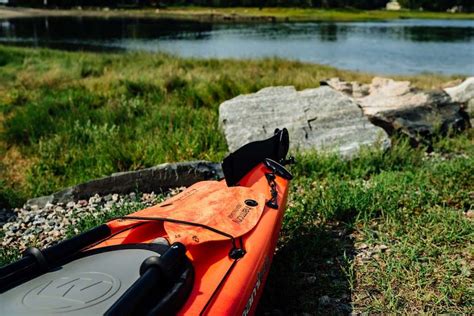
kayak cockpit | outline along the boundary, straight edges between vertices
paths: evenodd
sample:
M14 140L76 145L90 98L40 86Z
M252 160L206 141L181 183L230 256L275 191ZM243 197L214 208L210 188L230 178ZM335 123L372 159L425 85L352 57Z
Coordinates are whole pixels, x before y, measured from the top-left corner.
M151 311L156 314L174 314L184 303L188 294L192 288L194 272L190 261L185 255L184 249L172 249L168 245L150 243L148 244L127 244L98 248L78 253L60 264L50 267L48 272L19 285L4 293L1 298L1 309L3 315L13 315L28 312L46 315L57 313L67 313L72 315L97 314L123 315L140 314ZM158 262L151 263L157 265L159 269L153 269L144 265L151 258L161 258L172 262L165 263L160 267ZM109 299L115 296L121 298L115 302ZM18 306L18 296L22 306ZM131 305L136 310L128 310ZM171 261L170 256L176 257Z

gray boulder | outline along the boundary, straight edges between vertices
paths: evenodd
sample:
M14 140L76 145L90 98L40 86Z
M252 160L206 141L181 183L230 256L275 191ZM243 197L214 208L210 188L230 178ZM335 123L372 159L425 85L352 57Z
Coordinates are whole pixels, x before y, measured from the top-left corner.
M470 117L470 121L472 126L474 123L474 77L468 77L465 81L458 85L453 87L445 88L444 91L454 100L452 101L460 102L463 106Z
M330 86L334 89L346 93L358 103L372 123L383 128L389 135L404 134L408 136L414 145L421 143L429 145L433 136L439 133L444 135L449 131L460 131L470 126L469 119L461 104L453 99L444 91L424 91L411 87L410 81L395 81L391 79L375 77L370 84L362 87L332 79L322 83ZM354 95L353 91L364 91L368 88L368 94L358 93Z
M334 151L344 156L349 156L357 152L362 145L371 145L389 140L382 129L374 126L364 117L362 112L355 102L343 94L328 87L323 87L298 91L292 86L284 87L269 87L252 94L238 96L221 104L219 110L219 122L224 131L229 150L232 151L249 142L266 138L271 136L276 128L288 128L290 135L292 149L312 149Z
M136 171L116 173L106 177L94 180L71 187L51 195L28 200L26 204L29 206L36 205L41 208L48 203L66 203L83 199L87 199L95 194L104 195L115 193L122 194L136 191L143 192L163 192L175 187L189 186L199 181L213 179L224 178L220 164L206 161L191 161L193 162L169 163L161 164L153 167Z

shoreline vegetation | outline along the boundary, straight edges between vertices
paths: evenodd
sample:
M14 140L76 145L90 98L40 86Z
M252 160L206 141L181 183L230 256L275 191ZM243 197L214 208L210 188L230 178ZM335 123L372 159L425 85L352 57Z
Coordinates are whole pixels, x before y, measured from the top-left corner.
M397 11L375 10L335 9L289 8L252 8L243 7L223 8L193 7L171 7L163 9L120 9L98 8L46 9L11 7L0 7L0 19L48 16L56 16L115 17L155 18L199 21L204 22L225 22L229 23L236 22L315 22L332 21L336 22L353 21L379 21L401 19L474 19L474 13L459 13L437 12L403 10Z
M297 154L297 163L291 167L294 177L278 246L259 308L262 314L329 314L372 313L437 314L441 313L468 314L472 312L473 221L474 135L472 128L467 133L434 141L432 154L424 148L411 148L406 141L394 139L391 151L365 147L355 159L348 161L333 155L315 152ZM317 87L321 80L336 76L348 81L369 82L374 75L336 69L332 67L273 58L253 60L183 58L160 53L89 53L0 46L0 208L18 206L27 198L44 195L65 187L115 172L140 169L164 162L202 159L220 161L227 151L224 137L218 126L218 108L220 103L238 95L257 91L266 86L294 85L298 90ZM112 217L145 207L139 200L127 207L115 207L108 211L96 210L103 216L81 218L75 226L68 227L72 235L86 230ZM393 78L411 80L415 86L426 89L437 88L461 76L424 75ZM7 263L19 256L17 248L1 247L0 263ZM37 227L30 229L33 247ZM0 239L9 238L2 227Z

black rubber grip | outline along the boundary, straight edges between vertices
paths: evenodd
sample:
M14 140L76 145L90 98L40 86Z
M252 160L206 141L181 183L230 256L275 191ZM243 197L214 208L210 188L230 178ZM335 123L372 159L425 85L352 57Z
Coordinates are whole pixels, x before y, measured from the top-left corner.
M44 255L49 264L54 263L66 257L76 253L85 248L106 238L110 236L111 234L110 228L105 224L99 226L81 234L50 247L43 250Z
M185 257L186 249L184 245L180 243L173 243L170 247L161 257L153 256L146 259L140 267L140 276L137 280L109 309L104 315L128 315L139 314L149 297L150 293L153 293L155 299L161 293L165 293L165 288L169 288L175 282L180 270L182 270L185 262Z
M121 315L133 315L137 313L140 314L137 310L141 310L140 304L143 303L151 292L155 292L157 294L155 289L161 278L161 273L157 267L153 267L146 270L144 274L114 303L104 315L112 316Z
M53 246L40 251L34 247L25 252L25 256L19 260L15 262L0 268L0 293L10 288L15 284L20 283L26 279L45 271L51 266L89 246L90 246L110 236L111 234L110 228L104 224L70 239Z

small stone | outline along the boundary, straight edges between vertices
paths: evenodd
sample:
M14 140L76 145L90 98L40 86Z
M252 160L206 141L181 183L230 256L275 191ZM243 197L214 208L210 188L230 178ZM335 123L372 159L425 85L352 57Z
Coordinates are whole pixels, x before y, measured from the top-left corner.
M77 204L81 207L84 207L88 205L88 201L86 200L79 200Z
M92 205L100 203L102 200L102 198L97 194L96 194L89 199L89 204L94 204Z
M470 211L465 212L465 216L468 218L474 218L474 211L472 210L468 210Z
M74 207L75 205L75 203L71 201L72 202L68 202L66 205L66 208L70 209Z

